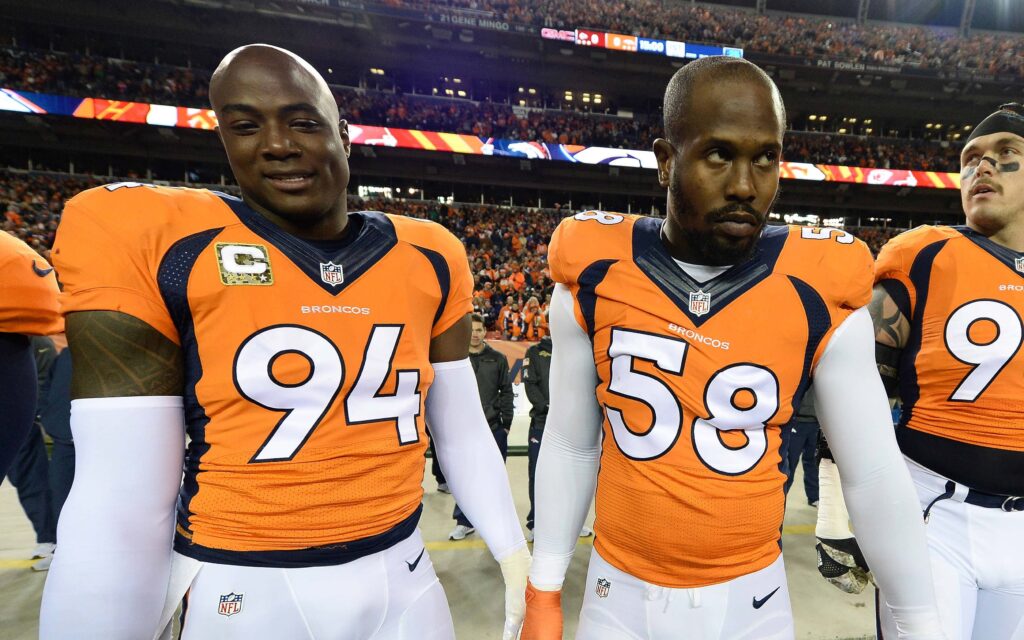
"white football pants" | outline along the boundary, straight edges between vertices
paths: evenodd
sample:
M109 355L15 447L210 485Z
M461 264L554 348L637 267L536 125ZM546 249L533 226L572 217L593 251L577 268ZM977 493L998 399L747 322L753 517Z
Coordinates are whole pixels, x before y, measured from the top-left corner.
M939 615L948 640L1024 640L1024 512L1010 512L963 503L959 486L955 497L938 501L931 508L926 530ZM944 493L947 479L907 459L907 463L923 510L938 496ZM897 638L895 628L886 607L880 607L879 622L883 637L888 640Z
M341 565L285 569L228 565L202 562L175 553L165 618L169 619L186 590L181 640L453 640L455 635L446 597L417 528L408 538L388 549Z
M591 557L576 640L793 640L794 629L789 595L782 555L766 568L721 584L691 589L666 588L645 582L610 565L594 550Z

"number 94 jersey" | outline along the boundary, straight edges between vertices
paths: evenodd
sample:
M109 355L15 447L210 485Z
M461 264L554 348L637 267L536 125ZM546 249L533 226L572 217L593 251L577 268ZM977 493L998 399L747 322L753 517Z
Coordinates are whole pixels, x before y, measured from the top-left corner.
M138 317L181 346L185 367L185 414L190 439L178 506L176 550L192 557L229 564L300 566L338 563L361 551L374 552L408 536L416 525L422 499L424 399L434 374L428 358L430 341L471 312L471 278L462 244L438 224L374 212L350 213L346 238L333 246L310 244L280 230L237 198L207 191L120 184L89 190L69 201L58 233L55 258L65 286L62 311L116 310Z
M549 258L553 279L568 286L574 295L576 320L591 337L599 382L596 395L604 414L604 438L596 501L596 547L605 561L643 580L668 587L689 588L719 583L766 568L778 557L784 506L780 427L791 419L808 385L810 374L835 328L853 311L870 301L874 265L866 245L838 229L766 227L751 259L702 284L693 279L673 260L660 240L662 220L588 211L562 222L553 236Z

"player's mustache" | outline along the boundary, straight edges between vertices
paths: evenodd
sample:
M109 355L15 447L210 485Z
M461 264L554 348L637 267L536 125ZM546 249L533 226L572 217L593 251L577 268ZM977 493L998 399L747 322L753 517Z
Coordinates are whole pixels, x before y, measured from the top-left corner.
M739 203L737 204L732 204L712 210L705 215L706 219L712 224L736 219L738 214L745 214L753 217L757 224L761 224L764 220L764 214L758 211L750 205L746 203Z

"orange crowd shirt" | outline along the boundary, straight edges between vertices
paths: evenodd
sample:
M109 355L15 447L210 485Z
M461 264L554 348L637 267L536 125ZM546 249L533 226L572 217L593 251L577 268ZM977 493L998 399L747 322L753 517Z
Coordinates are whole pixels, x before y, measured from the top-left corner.
M424 401L434 374L428 359L430 342L471 311L472 282L464 250L456 238L436 223L373 212L350 212L345 240L330 246L303 241L280 230L237 198L204 190L166 188L128 183L84 191L67 203L53 255L65 285L62 311L116 310L138 317L181 346L185 364L185 418L190 439L177 511L176 549L186 555L247 564L302 566L332 555L302 551L314 548L344 549L348 543L381 536L419 517L424 451Z
M603 448L596 497L596 548L609 563L645 581L673 588L691 588L723 582L764 568L778 557L784 506L780 429L795 413L815 366L835 328L854 310L870 301L873 271L872 258L865 244L841 230L767 226L752 257L705 284L695 281L671 258L660 238L662 219L591 211L563 221L554 234L549 256L553 280L568 286L575 299L575 318L591 338L599 382L596 398L603 408Z

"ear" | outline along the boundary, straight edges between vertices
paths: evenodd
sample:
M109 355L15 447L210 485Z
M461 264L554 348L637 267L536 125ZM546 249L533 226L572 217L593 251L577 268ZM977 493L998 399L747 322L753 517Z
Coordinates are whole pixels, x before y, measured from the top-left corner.
M674 169L674 163L676 152L674 145L666 139L658 138L653 142L653 151L656 157L658 166L658 179L659 185L663 188L669 188L672 173Z
M341 138L345 155L347 159L351 153L351 142L346 119L339 119L339 131Z

